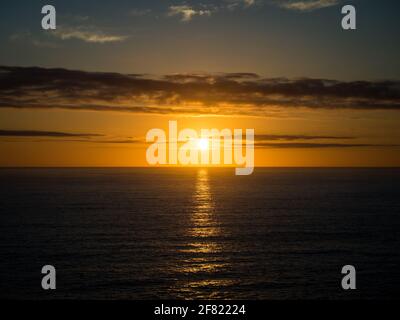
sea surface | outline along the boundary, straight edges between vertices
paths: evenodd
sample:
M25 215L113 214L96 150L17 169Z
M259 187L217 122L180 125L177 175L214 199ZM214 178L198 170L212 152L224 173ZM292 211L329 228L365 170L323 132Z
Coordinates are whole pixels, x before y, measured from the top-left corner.
M400 297L400 169L315 169L257 168L252 176L234 176L234 169L148 169L123 168L119 169L0 169L0 298L34 299L70 298L79 299L373 299L391 299ZM57 288L54 292L41 290L41 267L52 264L57 270ZM356 290L343 290L341 286L343 265L353 265L356 269Z

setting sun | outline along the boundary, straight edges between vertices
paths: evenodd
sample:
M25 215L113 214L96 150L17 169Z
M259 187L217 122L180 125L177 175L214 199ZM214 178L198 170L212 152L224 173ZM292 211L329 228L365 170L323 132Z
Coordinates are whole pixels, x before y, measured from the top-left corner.
M203 139L198 139L197 142L197 146L199 150L203 150L204 151L209 149L209 140L205 138L201 138Z

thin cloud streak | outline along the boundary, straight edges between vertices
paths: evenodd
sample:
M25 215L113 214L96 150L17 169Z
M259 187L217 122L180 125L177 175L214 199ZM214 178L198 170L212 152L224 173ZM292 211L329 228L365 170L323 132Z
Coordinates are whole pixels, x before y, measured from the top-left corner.
M129 37L122 35L118 35L107 33L92 27L87 27L79 26L71 27L61 26L54 30L51 34L58 38L62 40L69 40L74 39L83 41L89 43L98 43L102 44L112 42L120 42L125 40Z
M255 136L256 143L258 141L278 141L282 140L286 141L303 140L351 140L356 138L357 137L345 136L335 136L313 135L281 135L263 134L259 134Z
M254 148L293 149L311 149L334 148L360 148L373 147L377 148L400 147L400 145L392 144L373 144L353 143L349 144L333 142L293 142L291 141L324 140L347 140L354 139L357 137L341 136L307 135L286 135L260 134L255 136ZM145 146L149 144L144 138L115 138L107 139L106 135L91 133L71 133L52 131L28 130L0 130L0 137L35 138L60 138L57 142L76 143L103 144L136 145ZM54 142L54 140L29 140L29 142L43 143L44 142ZM239 139L240 143L250 143L250 142ZM269 142L271 141L286 141L284 142ZM238 138L234 138L233 145ZM221 146L223 143L222 138L220 140ZM26 140L20 140L23 142Z
M60 132L48 131L26 130L0 130L0 137L46 137L59 138L78 137L85 138L98 137L103 136L99 134L87 133L72 133Z
M295 0L286 0L284 1L275 1L274 3L278 6L282 8L290 10L303 11L312 11L329 7L334 6L339 4L339 0L305 0L301 1Z
M267 148L290 149L309 149L332 148L357 148L374 147L378 148L395 147L400 147L400 145L390 144L353 144L331 143L260 143L255 145L256 147L261 148Z
M214 14L218 12L222 12L228 10L235 10L239 8L245 9L256 5L257 1L255 0L225 0L224 2L216 4L212 4L190 5L189 4L173 5L169 6L168 11L166 15L169 17L180 17L181 22L188 22L192 20L195 16L202 17L209 17Z
M187 22L191 20L195 16L211 16L212 12L210 9L196 9L190 6L186 5L178 5L176 6L171 6L170 5L169 10L167 15L171 17L176 16L180 16L182 22Z

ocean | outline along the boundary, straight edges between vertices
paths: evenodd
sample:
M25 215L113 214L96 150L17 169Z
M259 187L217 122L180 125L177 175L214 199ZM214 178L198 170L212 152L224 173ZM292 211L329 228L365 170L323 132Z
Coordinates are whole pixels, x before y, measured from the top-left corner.
M288 299L391 299L400 297L400 169L256 168L252 176L235 176L233 169L178 168L28 169L0 169L0 297L22 299ZM44 291L41 287L43 265L54 265L57 273L57 290ZM357 290L343 290L341 269L345 264L356 267Z

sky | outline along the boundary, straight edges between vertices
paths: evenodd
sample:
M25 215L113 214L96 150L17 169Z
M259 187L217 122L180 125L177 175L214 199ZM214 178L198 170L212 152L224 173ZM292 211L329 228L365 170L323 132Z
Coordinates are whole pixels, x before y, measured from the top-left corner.
M400 5L398 1L357 0L353 1L317 0L124 1L17 1L3 3L0 18L0 166L146 166L144 137L151 128L168 128L168 120L177 120L179 128L254 128L256 133L256 166L400 166L400 64L399 21ZM357 30L345 31L341 28L341 7L346 4L353 4L357 11ZM41 7L47 4L53 4L57 11L57 30L41 29Z

